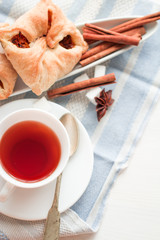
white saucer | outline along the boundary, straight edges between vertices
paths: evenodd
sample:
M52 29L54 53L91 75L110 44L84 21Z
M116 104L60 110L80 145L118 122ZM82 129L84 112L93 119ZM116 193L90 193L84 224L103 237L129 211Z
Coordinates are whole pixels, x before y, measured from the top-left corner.
M59 211L62 212L66 210L72 206L81 196L84 192L90 180L93 168L93 160L94 160L91 142L89 137L85 129L81 123L77 119L80 134L79 139L79 143L78 148L76 152L70 159L66 167L62 176L61 189L60 193L59 206ZM9 200L4 203L0 203L0 213L17 219L26 220L41 220L46 218L47 214L52 202L54 193L55 186L55 182L54 182L42 187L35 189L27 189L17 188L14 193L10 196ZM23 108L32 107L35 101L38 101L34 99L27 99L23 100L18 100L7 104L0 107L0 120L6 115L11 112ZM52 106L50 112L54 114L58 118L68 111L61 106L57 104L50 102ZM3 183L3 178L0 178L0 188Z

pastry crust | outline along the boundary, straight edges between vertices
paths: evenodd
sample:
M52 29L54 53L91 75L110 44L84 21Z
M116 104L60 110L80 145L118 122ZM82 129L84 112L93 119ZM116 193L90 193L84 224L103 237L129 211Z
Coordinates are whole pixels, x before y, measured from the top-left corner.
M61 10L49 0L41 0L34 8L22 16L11 26L6 27L0 30L0 39L6 55L19 75L25 83L25 84L29 86L35 94L39 95L44 91L48 90L55 81L70 72L79 61L83 53L87 50L88 46L84 40L80 32L76 29L75 25L66 18ZM66 45L65 40L67 36L70 42L70 43ZM19 43L17 39L23 37Z
M11 64L6 57L5 54L0 54L0 100L8 98L12 93L14 88L17 77L17 73L16 72L13 68Z

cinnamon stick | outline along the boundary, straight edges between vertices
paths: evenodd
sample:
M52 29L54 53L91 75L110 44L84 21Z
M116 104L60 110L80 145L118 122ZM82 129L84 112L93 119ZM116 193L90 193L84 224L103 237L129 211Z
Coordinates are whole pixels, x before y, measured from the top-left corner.
M55 98L60 96L64 96L70 94L80 91L89 89L95 87L104 85L108 84L112 84L115 83L116 78L114 73L111 73L100 77L94 78L93 78L79 82L70 84L62 87L50 90L48 90L47 94L49 98Z
M82 56L81 59L82 60L87 58L104 50L114 45L112 44L114 43L105 42L101 42L103 43L100 43L94 47L85 52Z
M80 61L80 64L83 66L85 66L99 59L112 53L125 47L126 47L126 45L120 44L116 44L114 45L113 45L110 47L102 51L98 52L98 53L91 56Z
M104 35L87 33L83 33L83 35L84 39L97 40L105 41L115 43L130 45L134 45L137 46L139 44L140 38L136 37L132 37L123 35L124 34L118 35Z
M140 20L136 22L131 23L125 26L121 26L120 28L120 26L115 30L120 33L134 28L142 26L149 23L154 22L160 19L160 16L157 17L149 19Z
M115 31L114 31L111 29L106 29L93 24L87 23L86 22L84 29L84 33L85 31L90 33L95 32L101 34L108 34L121 36L121 33L119 33Z
M145 16L133 19L118 25L110 29L111 30L118 32L122 32L125 26L126 27L131 26L131 25L135 27L136 25L136 23L140 22L141 24L140 24L141 26L145 24L144 23L142 24L142 21L147 19L148 20L150 21L146 23L148 23L160 19L160 11L158 12L146 15ZM132 25L133 23L135 25ZM156 17L156 20L155 19Z
M93 55L98 53L114 45L115 44L107 42L103 42L101 43L100 43L86 52L82 55L81 60L82 60ZM123 33L124 35L128 35L128 36L132 35L136 35L137 33L137 35L141 34L139 35L144 35L146 32L144 27L140 27L138 28L132 29Z

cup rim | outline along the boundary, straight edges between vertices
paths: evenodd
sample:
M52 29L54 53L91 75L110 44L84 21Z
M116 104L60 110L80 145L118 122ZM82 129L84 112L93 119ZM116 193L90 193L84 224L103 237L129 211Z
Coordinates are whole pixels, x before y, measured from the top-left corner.
M46 116L53 120L56 123L60 130L63 134L63 138L66 145L65 146L61 144L61 150L63 147L63 149L60 161L59 163L61 163L60 165L58 164L57 168L48 176L45 178L41 180L33 182L27 182L21 181L13 177L9 174L6 172L1 163L1 159L0 162L0 176L6 181L16 186L16 187L27 188L36 188L41 187L55 180L63 171L67 164L69 157L70 146L70 142L68 134L65 128L58 118L54 115L44 110L36 108L25 108L23 109L17 110L9 114L3 118L0 122L0 130L2 125L6 120L19 113L28 112L36 113L37 112ZM38 121L42 123L44 122L38 119L34 121ZM19 122L24 121L18 119L17 122ZM1 138L2 137L4 133L2 133L0 137ZM54 132L56 130L54 130L49 126ZM11 126L15 124L15 122L11 125ZM33 118L29 119L32 120L32 119Z

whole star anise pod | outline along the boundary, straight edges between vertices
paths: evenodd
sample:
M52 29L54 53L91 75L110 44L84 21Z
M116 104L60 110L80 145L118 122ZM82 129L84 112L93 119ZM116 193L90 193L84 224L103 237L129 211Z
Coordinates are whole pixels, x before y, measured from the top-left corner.
M105 93L105 89L103 89L100 93L99 97L95 97L95 100L97 104L96 106L97 116L98 121L102 120L101 119L105 114L108 108L108 107L112 105L114 101L114 99L112 99L112 90L110 90L106 92Z

